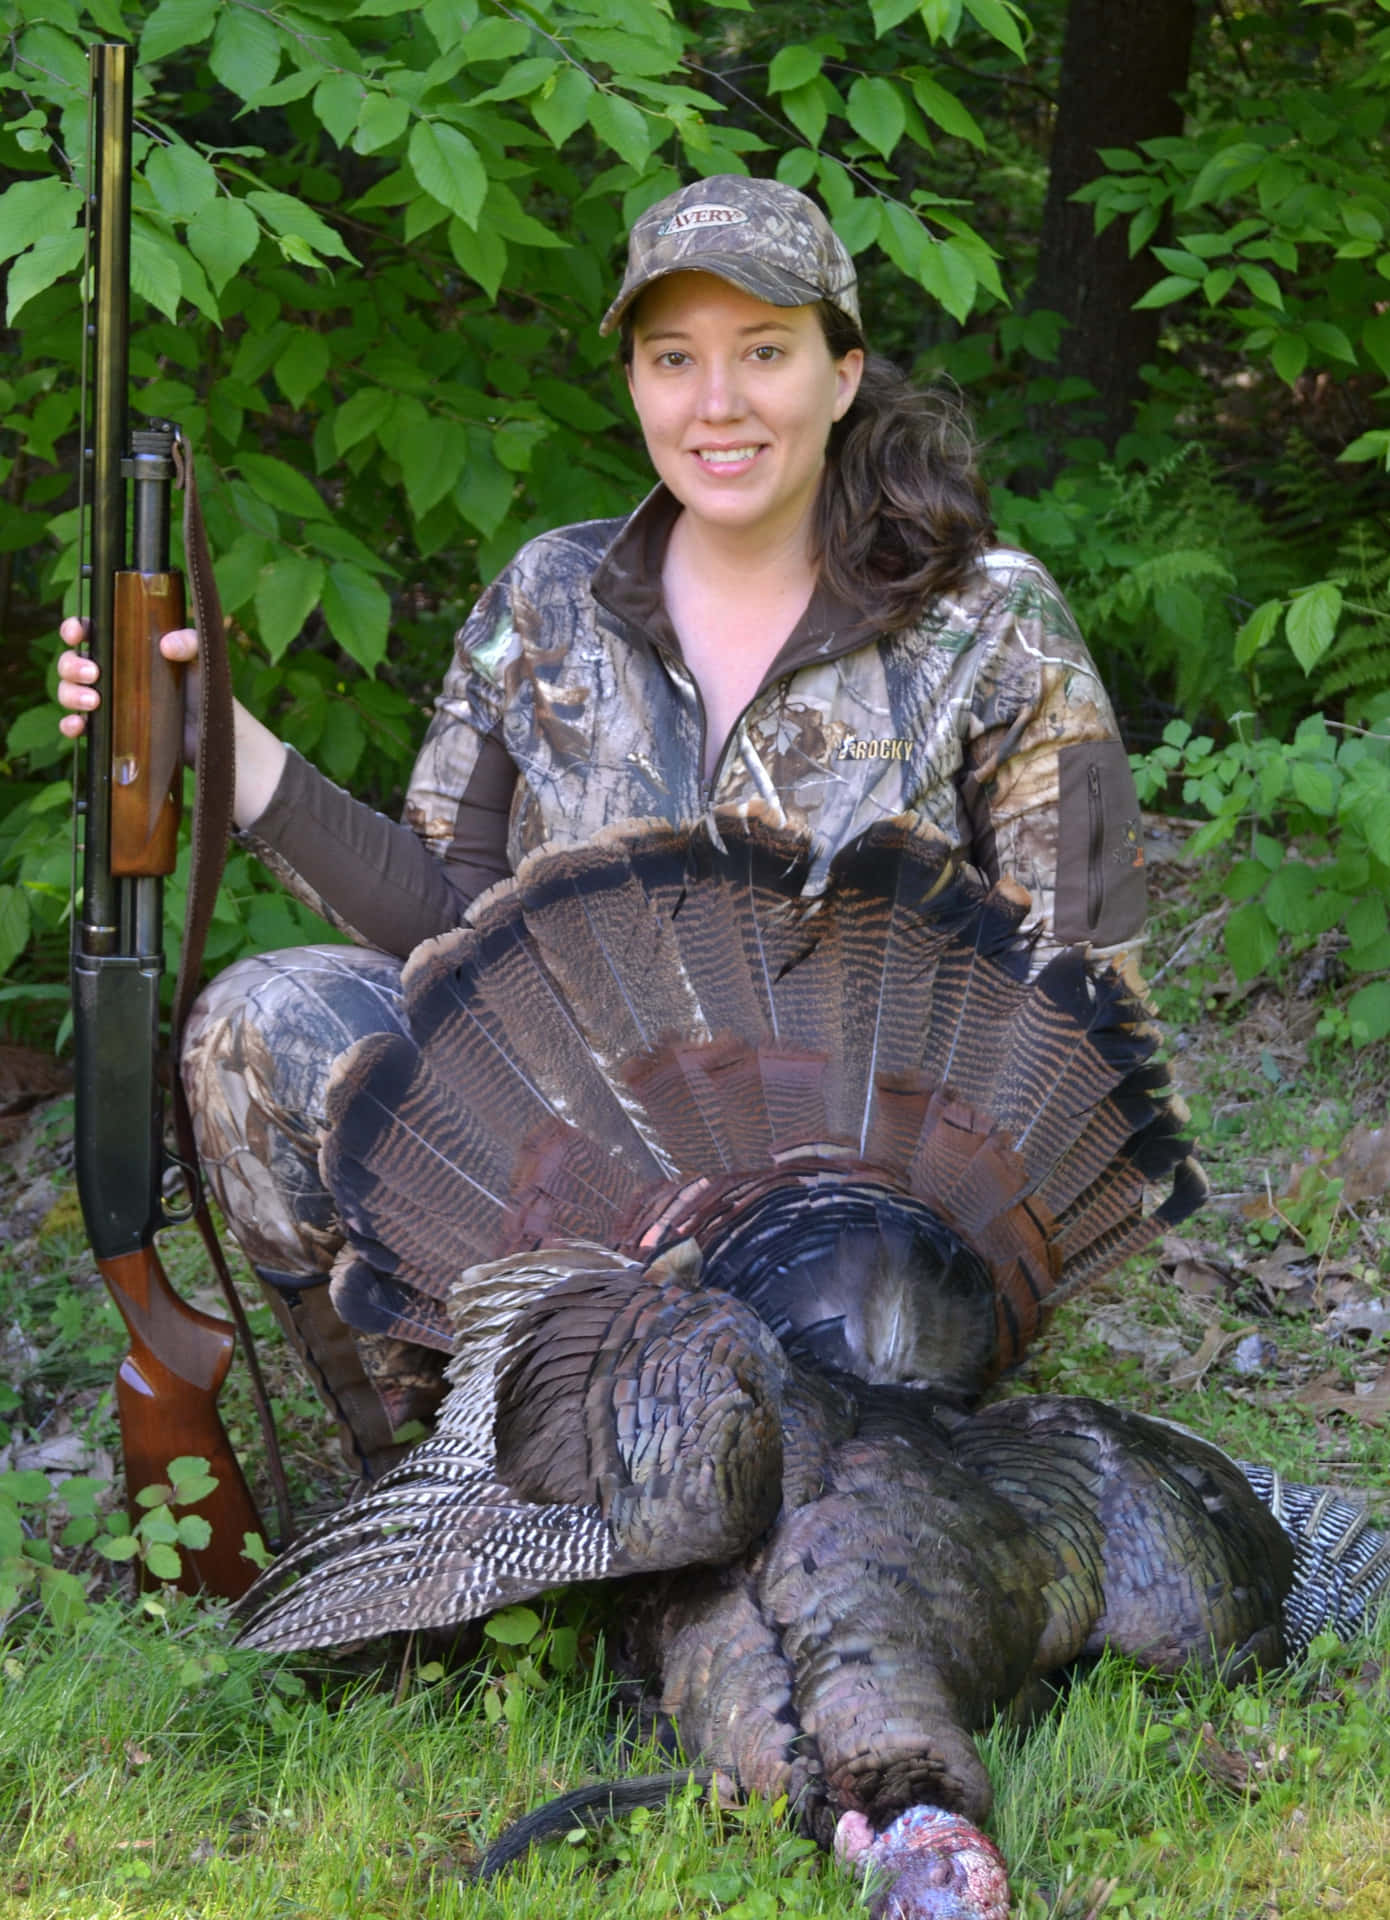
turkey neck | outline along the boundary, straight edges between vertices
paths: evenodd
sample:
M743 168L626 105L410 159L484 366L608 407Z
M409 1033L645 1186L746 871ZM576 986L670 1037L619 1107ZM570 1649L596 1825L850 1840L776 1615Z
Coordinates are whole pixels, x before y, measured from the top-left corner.
M742 1791L788 1797L813 1836L828 1845L839 1814L853 1809L880 1828L909 1806L928 1802L982 1821L992 1801L972 1735L1029 1680L1046 1624L1044 1559L1013 1509L953 1464L927 1403L904 1434L902 1395L864 1390L857 1432L828 1444L819 1465L794 1457L804 1504L788 1505L762 1548L740 1569L671 1579L648 1618L642 1657L663 1672L662 1710L677 1720L687 1750L716 1754L736 1772Z
M837 1447L821 1498L787 1514L770 1542L759 1575L759 1598L796 1677L794 1703L799 1723L816 1744L829 1800L837 1810L858 1809L879 1827L910 1806L927 1801L982 1821L993 1797L971 1737L1028 1679L1045 1622L1042 1569L1036 1549L1009 1506L990 1495L918 1434L907 1440L889 1413L879 1434L871 1395L855 1436Z

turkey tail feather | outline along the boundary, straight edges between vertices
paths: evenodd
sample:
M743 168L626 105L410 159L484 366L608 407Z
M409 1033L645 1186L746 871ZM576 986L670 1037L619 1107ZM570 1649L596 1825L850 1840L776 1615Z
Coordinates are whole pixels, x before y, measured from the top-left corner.
M993 1270L999 1334L967 1338L964 1352L1015 1361L1059 1297L1197 1205L1202 1189L1140 1000L1080 950L1063 950L1034 975L1026 896L1007 882L985 890L942 836L909 817L882 821L833 858L816 893L811 842L755 807L684 825L626 822L584 846L528 856L515 877L471 908L466 928L422 947L405 971L412 1038L365 1042L339 1068L322 1162L352 1239L333 1283L343 1317L368 1330L448 1344L447 1294L462 1273L527 1249L583 1241L630 1251L716 1230L751 1196L820 1168L814 1256L795 1252L795 1231L777 1231L823 1322L867 1271L863 1224L834 1228L834 1183L867 1180L926 1208ZM909 1289L931 1289L935 1255L921 1270L904 1228ZM803 1283L789 1277L774 1291L785 1304Z

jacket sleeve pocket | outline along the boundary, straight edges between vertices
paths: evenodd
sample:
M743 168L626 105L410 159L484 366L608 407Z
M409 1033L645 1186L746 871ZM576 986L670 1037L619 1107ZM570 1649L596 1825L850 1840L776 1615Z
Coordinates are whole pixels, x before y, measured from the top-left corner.
M1054 920L1055 936L1063 942L1087 941L1096 946L1110 946L1132 938L1143 925L1147 905L1140 807L1123 742L1111 740L1082 742L1063 748L1059 755L1059 821Z

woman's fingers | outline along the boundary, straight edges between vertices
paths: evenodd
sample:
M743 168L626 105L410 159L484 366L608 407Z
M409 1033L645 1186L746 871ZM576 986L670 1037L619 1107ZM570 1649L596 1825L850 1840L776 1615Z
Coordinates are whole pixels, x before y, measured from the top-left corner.
M75 650L86 639L86 621L70 615L61 622L59 633L67 648L57 660L57 697L59 704L67 710L58 723L60 734L69 739L79 739L85 731L87 713L99 705L99 695L94 686L99 674L96 663Z
M191 628L170 630L161 637L160 647L164 657L172 662L188 663L196 659L198 652L198 636L196 630Z
M58 697L62 703L73 704L65 701L65 695L72 693L85 693L93 687L98 677L98 670L95 662L73 651L66 651L58 658L57 667L59 679ZM94 698L90 701L80 701L75 704L96 704Z
M94 684L97 678L96 664L74 651L66 651L59 657L57 697L59 704L67 710L58 723L60 733L71 739L80 738L85 729L86 715L99 705L99 695Z
M86 622L70 615L60 625L59 633L67 648L57 660L57 701L66 711L59 721L59 730L66 738L79 739L85 730L86 716L100 704L100 696L96 688L99 672L95 661L75 650L86 638ZM167 661L186 664L196 662L198 651L198 635L193 628L173 629L161 637L160 648Z

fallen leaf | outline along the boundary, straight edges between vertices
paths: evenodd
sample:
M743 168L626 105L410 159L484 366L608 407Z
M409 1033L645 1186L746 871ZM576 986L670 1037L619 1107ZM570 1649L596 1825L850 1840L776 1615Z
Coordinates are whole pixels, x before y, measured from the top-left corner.
M1229 1360L1230 1367L1238 1374L1246 1376L1266 1374L1277 1365L1279 1348L1264 1334L1255 1329L1238 1340Z
M1169 1270L1172 1283L1188 1297L1202 1299L1224 1299L1232 1276L1230 1267L1213 1260L1195 1254L1178 1260Z
M1360 1300L1336 1306L1323 1323L1322 1330L1343 1341L1372 1342L1390 1335L1390 1305L1378 1300Z
M1379 1302L1380 1270L1366 1265L1330 1263L1324 1274L1324 1293L1331 1307Z
M1147 1371L1156 1373L1164 1367L1181 1361L1185 1356L1181 1339L1169 1330L1150 1327L1124 1304L1098 1307L1091 1316L1088 1331L1114 1353L1139 1357Z
M54 1483L76 1474L89 1474L102 1479L112 1479L114 1472L114 1459L109 1451L93 1445L75 1430L49 1435L31 1443L17 1444L10 1450L9 1464L19 1471L36 1470L45 1472Z
M1259 1794L1263 1783L1256 1777L1258 1770L1243 1753L1222 1745L1209 1721L1201 1727L1201 1751L1199 1758L1202 1768L1215 1783L1243 1797L1252 1798Z
M1373 1381L1358 1384L1349 1392L1336 1369L1323 1374L1303 1388L1297 1396L1298 1404L1315 1413L1337 1412L1347 1414L1367 1424L1380 1424L1390 1418L1390 1364L1387 1364Z
M1341 1195L1345 1203L1355 1204L1390 1192L1390 1126L1372 1127L1360 1125L1347 1137L1335 1158L1329 1163L1328 1172L1345 1180Z
M1208 1328L1196 1353L1175 1364L1168 1375L1170 1384L1181 1386L1193 1385L1201 1380L1224 1349L1257 1329L1249 1325L1234 1329L1225 1329L1217 1324Z
M1316 1275L1318 1263L1316 1255L1309 1254L1303 1247L1286 1243L1277 1247L1268 1255L1251 1263L1253 1273L1268 1292L1290 1291L1309 1284Z

